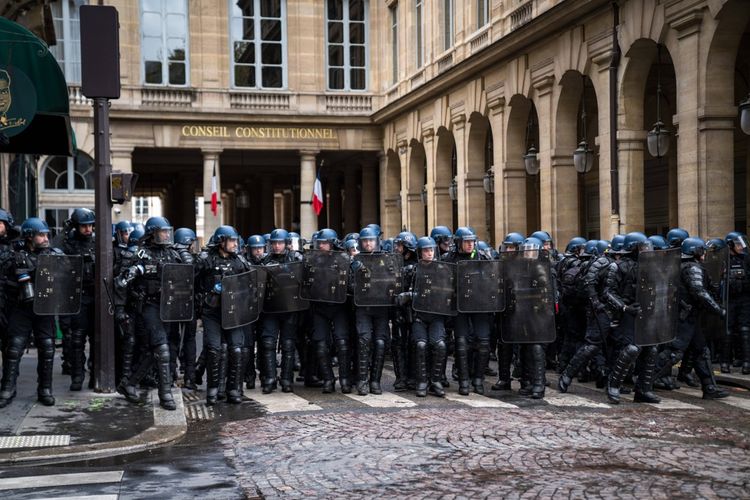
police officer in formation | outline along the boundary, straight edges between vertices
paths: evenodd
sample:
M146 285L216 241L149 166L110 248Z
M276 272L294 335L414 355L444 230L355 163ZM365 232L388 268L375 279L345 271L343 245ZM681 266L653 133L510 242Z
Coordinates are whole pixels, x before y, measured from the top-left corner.
M472 228L436 226L423 238L404 230L391 241L383 238L378 225L370 225L340 240L334 229L316 231L310 249L323 253L342 251L351 259L350 278L369 271L357 255L401 254L403 261L401 291L389 299L391 306L355 306L351 299L343 303L311 302L308 325L303 325L298 312L262 312L258 320L243 327L224 329L221 322L222 279L262 266L280 266L302 261L305 242L298 235L279 228L266 235L252 235L245 242L232 226L219 226L201 253L196 252L196 233L189 228L174 229L164 217L152 217L142 229L123 220L114 226L115 317L118 328L118 391L133 403L141 400L138 388L154 373L161 406L167 409L176 408L171 392L178 362L185 373L183 387L195 390L201 382L195 371L195 322L200 319L207 376L207 405L217 404L226 385L226 402L236 404L243 400L243 381L249 390L255 387L257 353L263 393L274 392L279 381L283 392L293 392L296 351L304 350L296 340L300 331L312 355L309 370L320 379L323 393L335 392L334 354L338 363L338 383L342 393L382 394L382 371L389 347L396 376L394 391L415 390L417 397L445 396L445 364L452 348L460 395L484 394L484 377L489 364L492 330L497 332L498 379L492 390L510 391L512 375L521 381L520 395L544 398L546 366L558 366L557 389L567 393L576 377L594 378L612 404L618 404L632 382L635 402L659 403L652 387L674 389L673 368L680 364L678 381L701 387L706 400L729 395L717 386L711 366L714 354L719 356L722 372L729 372L735 363L745 375L750 373L750 259L746 235L736 232L707 243L676 227L664 238L636 232L613 237L612 241L572 238L561 256L548 232L538 231L528 238L519 233L508 233L497 251L479 241ZM75 255L83 258L81 311L71 320L71 390L81 390L85 371L85 340L91 336L93 307L94 213L86 209L75 209L67 226L62 250L50 247L48 226L39 218L29 218L18 231L10 214L0 209L0 322L3 368L0 407L8 405L15 396L19 362L32 332L39 356L37 397L42 404L53 405L54 317L35 314L33 308L36 262L40 254ZM512 311L489 313L458 313L454 316L413 311L413 301L418 263L505 259L514 253L532 261L533 282L553 289L558 335L557 345L533 342L522 345L502 340L502 331L511 328ZM681 260L678 282L678 321L670 341L657 345L637 345L634 328L643 306L637 302L639 259L644 253L679 248ZM167 324L159 318L163 266L180 263L194 266L196 315L192 321ZM706 252L719 251L729 247L725 273L712 281L703 263ZM700 319L708 314L726 319L726 329L705 331ZM10 243L20 236L18 251ZM280 371L277 367L277 351L281 352Z

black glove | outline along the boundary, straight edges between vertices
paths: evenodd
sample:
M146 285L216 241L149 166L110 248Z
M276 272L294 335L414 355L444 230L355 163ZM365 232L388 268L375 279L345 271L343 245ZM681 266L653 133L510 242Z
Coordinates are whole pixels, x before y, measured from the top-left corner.
M632 303L634 304L626 305L623 310L624 312L633 316L637 316L640 312L641 311L641 307L639 303Z
M395 296L395 301L396 305L400 306L404 306L411 302L412 297L412 293L410 292L404 292Z
M116 306L115 311L114 317L116 323L126 327L130 320L130 318L123 306Z

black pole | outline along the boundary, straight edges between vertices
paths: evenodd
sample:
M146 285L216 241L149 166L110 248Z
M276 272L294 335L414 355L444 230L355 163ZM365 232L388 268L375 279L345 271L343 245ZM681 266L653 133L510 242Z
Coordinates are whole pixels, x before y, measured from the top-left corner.
M609 69L609 81L610 101L609 105L610 133L610 168L611 190L611 214L619 216L620 211L619 188L618 144L617 140L618 120L618 73L621 55L621 52L618 39L619 21L619 6L616 0L612 3L613 13L612 44L612 57ZM618 233L620 224L618 220Z
M114 325L112 297L113 251L110 235L112 222L111 212L112 205L109 193L109 181L112 168L110 158L109 99L102 97L93 99L94 111L95 161L96 168L95 197L96 229L97 227L95 273L96 279L95 290L94 361L96 389L102 392L115 392L115 356Z

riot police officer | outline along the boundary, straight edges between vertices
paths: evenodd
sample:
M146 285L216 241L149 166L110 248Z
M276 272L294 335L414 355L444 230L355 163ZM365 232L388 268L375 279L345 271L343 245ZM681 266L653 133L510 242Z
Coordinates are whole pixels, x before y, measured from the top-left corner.
M684 229L677 227L678 228L673 228L668 231L666 238L669 248L681 248L682 242L686 239L690 237L689 233Z
M742 374L750 374L750 258L747 237L739 232L730 232L725 239L730 249L729 277L729 332L738 338L740 342L742 358ZM731 336L726 341L725 353L721 367L722 372L729 372L731 347Z
M277 388L276 348L279 341L281 344L282 356L280 380L283 392L293 392L293 376L296 331L298 323L298 313L264 313L261 318L262 330L261 334L262 372L262 390L265 395L272 392ZM284 229L276 229L269 234L267 240L270 244L270 251L262 262L266 266L271 266L294 262L299 262L303 259L301 253L287 249L288 232Z
M25 246L12 257L5 269L5 285L0 302L0 308L10 312L8 327L8 344L3 351L3 370L2 385L0 389L0 408L7 406L16 395L16 384L21 358L29 340L29 336L33 332L35 345L38 351L37 373L38 377L37 400L44 405L51 406L55 404L55 399L52 394L52 384L54 353L54 316L40 316L33 312L35 272L39 255L46 254L63 255L61 250L50 247L49 240L50 231L45 221L32 217L23 222L20 230Z
M85 208L77 208L72 213L67 225L73 228L66 236L62 249L66 255L82 255L84 263L81 308L80 313L72 317L71 324L71 340L70 345L72 353L70 391L80 391L84 380L85 346L88 338L90 346L94 346L92 336L95 310L94 305L95 271L95 251L94 230L95 216L93 211ZM93 382L93 376L91 376L90 387ZM93 348L89 354L93 356Z
M116 389L130 402L139 403L140 399L136 387L138 383L150 370L155 360L157 364L158 382L158 394L161 407L168 410L177 409L171 390L172 384L167 330L160 316L162 272L165 264L182 263L178 253L173 248L173 229L168 220L162 217L150 217L145 224L145 233L135 258L129 266L123 268L115 282L116 291L115 308L115 317L118 322L130 321L125 309L125 300L128 288L133 288L140 301L135 307L144 327L145 341L151 350L151 355L143 356L131 377L122 380Z
M11 214L4 209L0 209L0 296L2 293L6 272L6 268L10 263L13 256L12 244L12 240L18 236L17 231L14 226L15 222ZM3 350L7 342L8 311L0 307L0 353Z
M393 386L396 392L404 391L409 387L409 382L413 383L413 377L409 377L412 372L409 353L410 343L410 329L411 323L408 319L408 309L397 305L394 309L394 318L392 330L391 351L396 379ZM399 253L403 256L404 268L403 272L405 277L409 274L413 274L414 267L417 262L417 237L409 231L403 231L394 238L394 253Z
M197 349L196 342L197 319L195 315L191 321L172 323L170 330L170 356L173 378L177 375L176 366L179 358L181 368L184 372L184 380L183 385L186 389L197 390L195 379ZM179 253L182 263L191 264L195 261L195 243L198 238L192 229L183 227L176 230L174 234L174 249Z
M254 389L256 381L255 346L259 331L259 322L255 322L244 327L245 340L242 349L242 354L245 385L247 389ZM248 237L245 244L246 256L246 260L253 266L258 266L262 265L265 255L266 243L265 239L262 235L256 234Z
M221 300L222 278L243 273L250 269L249 263L238 253L240 236L233 227L224 225L217 228L213 235L214 245L195 262L196 282L201 294L205 297L202 307L201 317L204 330L203 340L207 358L207 388L206 405L216 405L219 389L219 370L222 342L227 344L228 373L227 378L227 402L235 404L241 403L242 367L242 349L244 341L244 332L241 327L229 329L222 328Z
M430 236L435 241L438 246L438 258L448 253L451 249L453 238L452 230L446 226L435 226L430 232Z

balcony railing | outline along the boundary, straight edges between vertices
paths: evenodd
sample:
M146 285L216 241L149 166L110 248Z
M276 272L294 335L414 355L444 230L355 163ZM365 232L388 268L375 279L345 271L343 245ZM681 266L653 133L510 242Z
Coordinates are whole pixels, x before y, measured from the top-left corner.
M372 112L372 95L346 94L325 95L325 108L327 112L340 113L368 113Z
M517 9L511 13L511 30L514 30L526 24L531 21L532 17L532 2L528 2Z
M143 88L141 92L141 101L144 106L165 107L190 108L195 100L196 94L195 90L189 89L159 88Z
M92 101L83 95L81 87L77 85L69 85L68 88L69 104L75 106L92 106Z
M229 97L231 109L245 109L274 110L285 111L290 109L290 94L259 92L232 92Z

